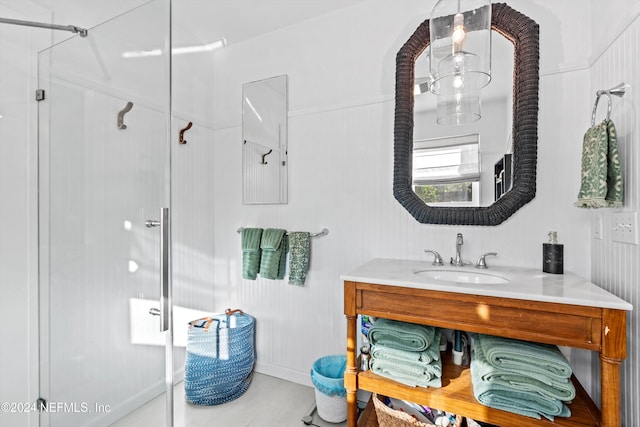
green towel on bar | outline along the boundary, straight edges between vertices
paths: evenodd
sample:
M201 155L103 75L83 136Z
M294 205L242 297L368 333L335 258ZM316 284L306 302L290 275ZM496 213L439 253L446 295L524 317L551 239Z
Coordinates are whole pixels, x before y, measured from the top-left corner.
M483 353L490 364L498 368L512 372L525 374L544 383L551 384L555 381L561 382L571 377L572 369L568 361L556 346L529 342L506 338L479 334L476 338L474 346L481 346Z
M573 205L582 208L623 207L623 179L618 150L615 126L611 120L607 120L588 129L584 136L582 157L581 184L577 202Z
M286 231L282 229L266 229L263 233L260 246L262 253L260 264L260 276L267 279L284 279L286 268L286 255L288 248Z
M381 344L390 347L402 350L417 351L423 351L427 349L434 339L436 329L432 326L427 326L398 321L383 318L379 318L370 329L368 335L370 341L372 345Z
M571 416L571 411L562 400L549 397L536 391L522 390L489 381L484 381L483 377L488 372L496 369L485 356L482 346L474 345L472 352L470 368L474 395L479 402L486 406L511 412L539 419L543 416L553 422L555 416L567 417Z
M242 267L243 277L245 279L255 280L257 278L257 274L259 270L261 254L260 247L261 238L263 231L261 228L243 228L241 238L242 255L243 263Z
M289 232L289 246L290 250L289 257L289 284L301 286L305 285L306 276L308 271L310 255L310 232Z

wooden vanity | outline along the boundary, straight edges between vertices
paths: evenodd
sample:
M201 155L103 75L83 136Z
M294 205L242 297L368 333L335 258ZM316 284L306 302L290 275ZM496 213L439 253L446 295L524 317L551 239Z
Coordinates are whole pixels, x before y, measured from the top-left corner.
M358 422L356 392L361 389L414 402L505 427L514 426L590 426L619 427L621 422L620 399L620 365L626 356L626 311L632 309L631 305L587 281L569 273L562 275L548 275L533 271L507 270L500 273L511 280L508 284L491 285L430 283L413 277L420 268L429 268L430 264L421 262L375 259L343 277L344 285L344 310L347 320L347 366L344 377L348 407L348 427L377 426L375 412L368 408ZM486 334L597 351L601 362L601 412L595 405L574 376L573 380L578 395L570 406L571 418L556 417L556 421L539 420L487 407L478 403L473 394L469 369L450 364L450 354L443 354L443 369L442 388L409 387L367 371L359 372L357 365L358 314Z

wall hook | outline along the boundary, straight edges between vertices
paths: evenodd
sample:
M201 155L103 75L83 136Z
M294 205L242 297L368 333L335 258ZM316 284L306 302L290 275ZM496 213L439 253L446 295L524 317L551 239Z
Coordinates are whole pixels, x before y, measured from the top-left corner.
M117 120L117 127L120 129L127 129L127 127L124 123L124 114L128 113L132 108L133 107L133 103L131 102L127 102L127 103L123 110L122 110L118 113Z
M180 130L179 135L179 143L182 144L186 144L187 142L184 138L184 133L191 128L193 124L192 122L188 122L187 126Z
M270 149L268 152L262 155L262 162L261 164L265 165L269 163L265 161L266 156L270 155L273 151L273 149Z

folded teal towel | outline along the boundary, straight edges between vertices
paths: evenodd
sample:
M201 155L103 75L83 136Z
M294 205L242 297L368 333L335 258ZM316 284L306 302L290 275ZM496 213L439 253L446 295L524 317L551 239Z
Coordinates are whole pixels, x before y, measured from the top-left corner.
M308 272L310 255L310 232L289 232L289 246L290 250L289 257L289 284L301 286L305 284L307 272Z
M475 345L472 351L471 369L472 383L474 395L479 402L487 406L539 419L543 416L553 422L555 416L569 417L572 413L562 400L553 398L539 392L518 389L491 381L485 381L483 378L486 373L497 368L490 364L484 353L482 346ZM522 376L524 382L526 377Z
M398 362L421 364L427 365L435 361L440 360L439 341L440 331L438 330L430 346L425 351L411 351L398 349L379 344L372 345L370 354L372 359L381 359L392 360Z
M385 346L402 350L417 351L425 351L434 340L435 330L434 326L427 326L381 318L373 324L369 331L368 337L372 345L380 344Z
M410 386L416 386L440 388L442 384L442 364L439 351L439 346L441 331L434 328L434 335L427 349L420 351L412 351L389 347L379 342L372 345L371 352L370 368L374 373ZM371 337L372 328L369 332L369 337ZM378 319L374 326L382 319Z
M370 369L377 374L409 386L415 387L417 386L438 388L442 387L442 366L440 360L425 365L417 364L410 364L389 360L371 359L370 364Z
M381 359L394 360L398 362L414 363L419 364L427 364L440 359L440 355L439 351L434 352L429 349L419 352L414 352L387 347L383 345L374 345L371 349L371 357Z
M473 350L478 352L479 358L482 363L477 364L477 376L483 381L492 384L503 386L515 390L535 392L552 399L558 399L566 402L570 402L575 398L576 390L570 379L560 379L547 376L535 372L531 375L525 370L516 371L497 368L487 361L484 353L480 345L476 345Z
M561 381L570 378L572 374L572 368L563 354L554 346L480 334L476 337L475 345L480 346L488 362L495 367L508 371L527 375L544 383L551 384L553 380Z
M266 229L263 233L260 246L262 253L260 264L260 276L267 279L284 279L286 268L286 255L288 248L286 231L282 229Z
M615 127L611 120L606 120L587 130L584 136L582 157L581 180L581 185L577 201L574 205L578 207L585 208L622 207L623 199L623 178L617 144L617 137Z
M263 230L260 228L243 228L241 238L241 243L243 262L242 268L243 278L253 280L257 279L257 274L259 270L261 254L260 247L261 238Z

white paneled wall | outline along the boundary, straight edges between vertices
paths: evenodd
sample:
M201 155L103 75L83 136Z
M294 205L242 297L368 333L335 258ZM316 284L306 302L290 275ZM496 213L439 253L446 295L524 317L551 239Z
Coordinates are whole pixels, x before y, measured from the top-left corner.
M213 188L216 178L210 174L214 160L214 142L212 130L200 121L192 121L180 115L173 120L173 137L171 141L172 161L171 199L172 211L172 269L175 325L174 340L177 344L174 353L174 363L177 381L182 380L181 374L183 370L185 353L184 340L177 337L186 337L187 323L213 311L213 282L215 262L214 253L214 229ZM194 124L183 136L187 143L183 145L178 143L178 131L185 127L189 120ZM199 314L193 310L201 310Z
M623 31L596 61L591 70L591 93L595 94L596 90L610 88L624 81L631 86L622 99L613 98L613 111L612 116L618 135L618 142L625 182L625 201L623 211L638 211L640 196L640 178L638 174L638 167L640 163L640 134L638 130L640 123L640 55L640 19L636 18L625 28L617 29ZM594 282L632 304L635 308L627 317L627 359L622 365L622 405L623 425L629 427L640 425L640 345L638 338L640 331L640 318L638 310L640 306L640 293L639 289L640 277L640 256L638 246L612 242L611 229L614 225L612 213L617 211L604 210L600 213L604 226L603 240L592 239L591 275ZM598 119L602 117L606 111L606 97L600 103ZM599 375L595 365L594 376Z

